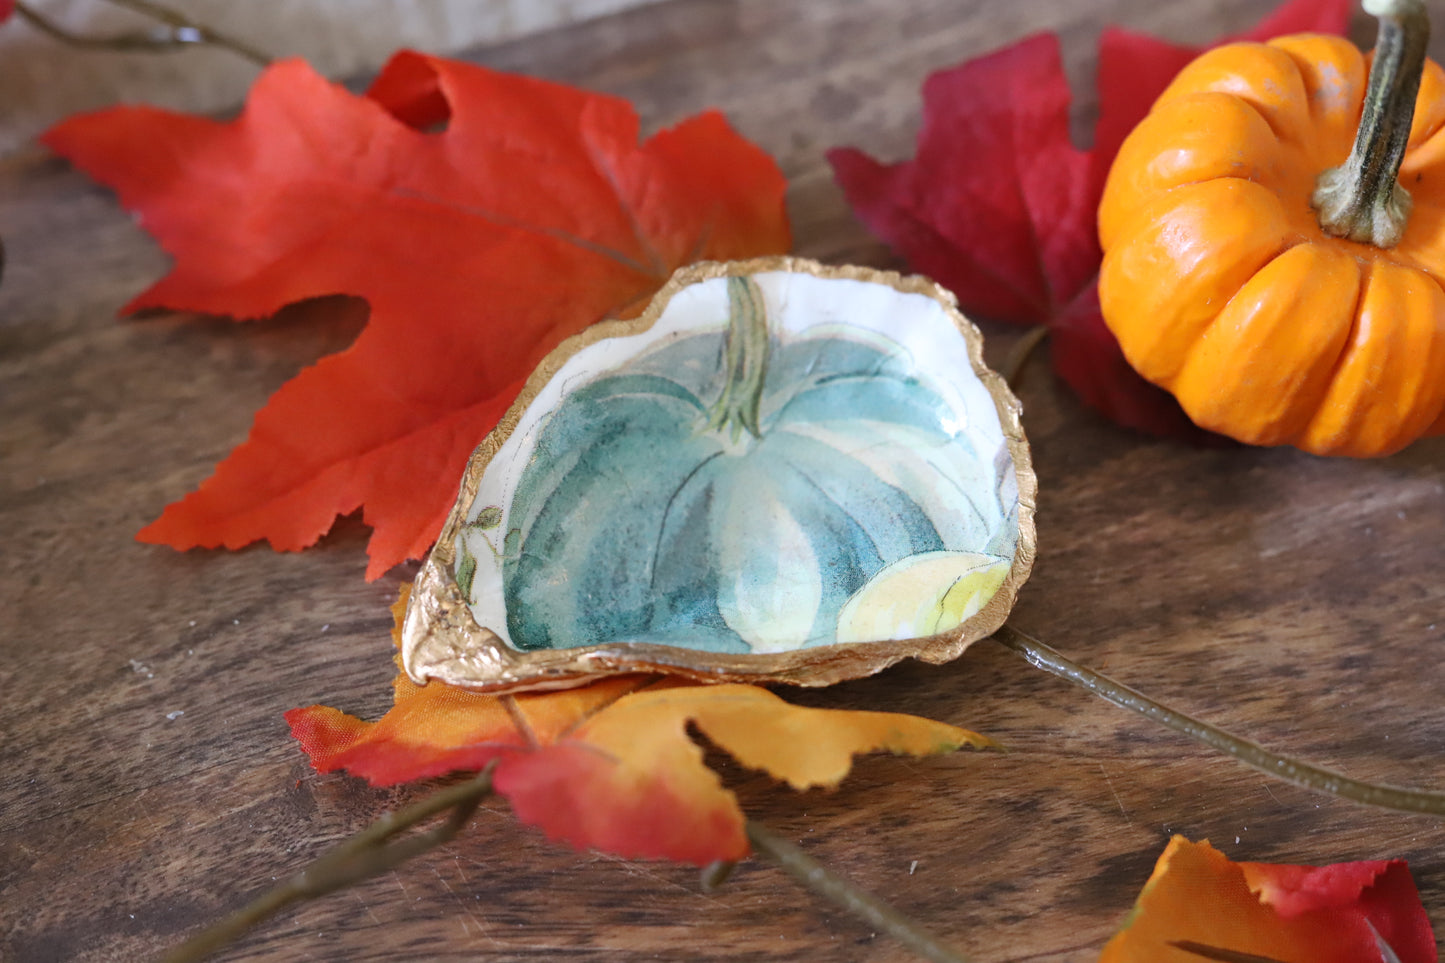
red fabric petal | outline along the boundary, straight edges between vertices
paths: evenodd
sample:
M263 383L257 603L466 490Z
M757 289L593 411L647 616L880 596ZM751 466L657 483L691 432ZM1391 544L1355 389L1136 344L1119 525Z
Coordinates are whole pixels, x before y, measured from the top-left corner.
M1403 963L1438 963L1438 953L1431 926L1406 863L1402 859L1341 863L1319 867L1257 863L1239 863L1251 888L1262 902L1274 908L1283 918L1294 918L1321 912L1332 917L1355 916L1369 921L1375 933L1387 943ZM1373 936L1367 931L1367 952L1373 950Z
M639 779L624 771L613 761L583 744L559 744L507 759L495 772L497 790L508 797L520 821L542 827L550 837L580 848L596 848L629 858L664 858L701 865L717 860L739 860L751 851L743 829L744 818L733 794L723 791L719 781L710 772L707 778L713 785L712 792L697 792L692 779L675 786L665 768L649 772Z

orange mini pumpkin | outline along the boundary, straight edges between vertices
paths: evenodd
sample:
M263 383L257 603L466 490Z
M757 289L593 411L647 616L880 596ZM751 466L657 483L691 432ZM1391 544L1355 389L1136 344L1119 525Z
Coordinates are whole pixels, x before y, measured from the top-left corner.
M1099 283L1102 310L1130 362L1142 375L1172 392L1196 424L1256 445L1291 444L1318 454L1369 456L1394 452L1422 435L1445 432L1445 71L1424 57L1429 25L1420 0L1366 0L1366 9L1381 18L1380 39L1371 59L1340 38L1304 35L1216 48L1184 69L1124 143L1110 173L1098 215L1104 257Z

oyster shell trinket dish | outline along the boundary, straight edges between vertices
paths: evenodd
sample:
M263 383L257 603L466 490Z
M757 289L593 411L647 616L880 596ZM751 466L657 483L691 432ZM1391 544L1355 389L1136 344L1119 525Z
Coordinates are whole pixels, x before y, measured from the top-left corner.
M653 670L703 680L823 685L872 674L906 657L944 663L1001 626L1033 562L1035 482L1014 396L982 362L981 337L947 292L926 279L789 258L699 264L678 271L637 320L604 322L567 341L545 359L505 417L472 456L444 531L416 579L402 631L403 664L410 677L496 692L574 685L610 674Z

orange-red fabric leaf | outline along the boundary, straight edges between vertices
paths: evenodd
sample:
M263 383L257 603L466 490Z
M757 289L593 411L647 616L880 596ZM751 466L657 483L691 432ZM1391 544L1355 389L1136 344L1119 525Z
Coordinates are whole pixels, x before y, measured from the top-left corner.
M923 755L989 743L981 736L949 725L903 714L795 707L763 688L743 685L703 685L646 676L626 676L557 692L490 697L434 683L419 688L402 676L395 683L395 706L379 721L371 724L322 705L292 710L285 717L318 771L346 770L379 786L482 766L495 759L494 784L523 822L539 826L552 838L629 857L665 858L702 865L718 859L738 860L748 853L743 817L735 797L704 763L704 750L687 735L690 724L746 766L761 769L799 789L835 786L848 772L855 754L877 751Z
M260 75L240 116L228 123L143 107L115 108L72 118L46 133L44 142L116 192L174 259L173 272L133 300L128 309L163 307L243 318L262 318L295 301L340 293L366 298L371 317L355 344L305 370L281 388L257 415L250 434L197 490L169 507L138 537L176 547L237 547L263 539L282 551L313 544L339 516L360 508L372 531L368 579L427 549L443 522L468 455L500 417L536 363L563 338L606 316L635 311L676 267L703 258L726 259L785 252L791 243L783 204L785 181L770 157L737 135L717 112L703 113L639 143L639 118L622 99L416 53L396 54L366 96L354 95L295 60L278 63Z
M1401 860L1342 863L1322 867L1232 862L1205 842L1196 844L1175 835L1160 858L1124 928L1105 947L1099 963L1199 963L1199 948L1228 952L1238 959L1254 957L1290 963L1357 963L1387 959L1381 948L1381 940L1401 963L1437 963L1438 953L1429 922L1406 864Z

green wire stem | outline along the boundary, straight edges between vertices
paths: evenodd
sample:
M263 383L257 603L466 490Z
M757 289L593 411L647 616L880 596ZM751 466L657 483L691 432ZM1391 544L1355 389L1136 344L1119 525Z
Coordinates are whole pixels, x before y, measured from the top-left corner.
M1253 742L1168 707L1107 676L1072 661L1044 643L1007 624L993 635L993 639L1023 657L1032 665L1083 688L1112 703L1142 715L1271 776L1308 789L1360 803L1399 811L1445 815L1445 794L1360 781L1325 768L1274 753Z

